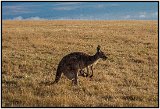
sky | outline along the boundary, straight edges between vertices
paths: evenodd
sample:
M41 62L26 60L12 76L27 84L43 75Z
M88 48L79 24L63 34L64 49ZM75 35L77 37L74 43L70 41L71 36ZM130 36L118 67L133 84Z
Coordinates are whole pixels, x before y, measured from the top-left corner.
M71 19L78 20L128 20L158 20L158 2L2 2L2 19L5 20L73 20Z

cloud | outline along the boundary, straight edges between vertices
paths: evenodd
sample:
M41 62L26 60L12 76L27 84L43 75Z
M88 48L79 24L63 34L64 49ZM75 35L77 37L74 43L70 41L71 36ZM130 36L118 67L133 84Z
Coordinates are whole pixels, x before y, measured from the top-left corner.
M141 18L146 18L147 17L147 13L145 12L140 12L138 17Z
M157 17L158 16L158 12L154 12L150 14L154 17Z
M29 4L25 5L27 4L12 5L13 6L10 5L6 6L2 6L3 14L6 15L12 15L23 14L34 13L36 12L32 10L39 8L37 7L40 7L44 5L40 5L32 4L31 3Z
M139 18L145 18L147 16L145 15L139 15Z
M119 4L110 4L110 6L115 7L117 7L121 5Z
M106 6L102 4L99 4L94 7L99 8L104 8Z
M65 7L61 7L51 8L54 10L67 11L73 10L78 8L79 7L66 6Z
M29 11L30 7L22 6L18 6L14 5L16 6L3 6L3 10L5 11L4 14L7 15L12 15L21 14L24 13L22 14L27 13L32 13L34 12L30 10Z
M127 15L122 18L126 19L130 19L131 17L131 15Z
M37 15L36 17L25 18L27 19L24 20L49 20L47 19L38 17Z
M154 19L158 18L158 12L139 12L135 13L131 13L127 15L122 16L123 15L119 15L122 17L119 18L126 19Z
M23 20L23 17L22 16L18 16L18 17L13 18L13 20Z
M26 18L21 17L23 16L20 16L16 17L12 19L9 20L49 20L47 19L38 17L38 16Z
M60 3L54 4L54 8L51 9L55 10L64 11L68 11L80 8L84 5L79 6L81 5L78 5L82 3L80 2L67 2L65 3Z
M109 8L112 7L116 7L120 5L116 4L98 4L92 3L85 5L87 4L83 4L79 2L80 3L76 3L72 2L70 3L59 3L57 7L51 8L54 10L64 11L68 11L82 8L84 9L85 8L89 8L87 9L92 8L97 8L97 9L109 7Z
M95 8L108 8L106 7L110 8L113 7L111 8L121 6L118 4L94 4L88 7Z
M58 3L53 5L58 6L63 6L61 5L65 6L70 5L68 6L73 5L81 4L81 2L66 2L64 3Z
M83 5L80 7L87 8L93 8L98 9L107 8L111 8L120 6L121 5L115 4L107 4L103 3L105 4L99 3L101 4L97 3L99 4L95 3L89 3L91 4Z

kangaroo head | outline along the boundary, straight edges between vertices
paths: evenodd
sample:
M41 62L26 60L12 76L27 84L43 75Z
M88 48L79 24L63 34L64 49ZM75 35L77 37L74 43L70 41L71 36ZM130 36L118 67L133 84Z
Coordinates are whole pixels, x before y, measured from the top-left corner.
M106 58L108 57L104 54L105 53L100 50L100 45L98 45L97 48L97 53L98 57L103 59L104 60L108 59Z

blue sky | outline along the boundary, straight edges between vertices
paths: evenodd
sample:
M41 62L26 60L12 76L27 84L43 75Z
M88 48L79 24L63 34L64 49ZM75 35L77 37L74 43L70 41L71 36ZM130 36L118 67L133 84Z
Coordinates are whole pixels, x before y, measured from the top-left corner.
M49 20L53 19L60 20L72 19L91 20L158 20L158 2L2 2L2 19L23 20Z

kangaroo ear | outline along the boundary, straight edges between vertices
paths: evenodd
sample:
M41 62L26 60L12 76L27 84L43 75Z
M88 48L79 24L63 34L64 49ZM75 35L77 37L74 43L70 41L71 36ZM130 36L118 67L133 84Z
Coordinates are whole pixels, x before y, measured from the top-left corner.
M97 52L101 51L100 50L100 45L98 45L97 48Z

